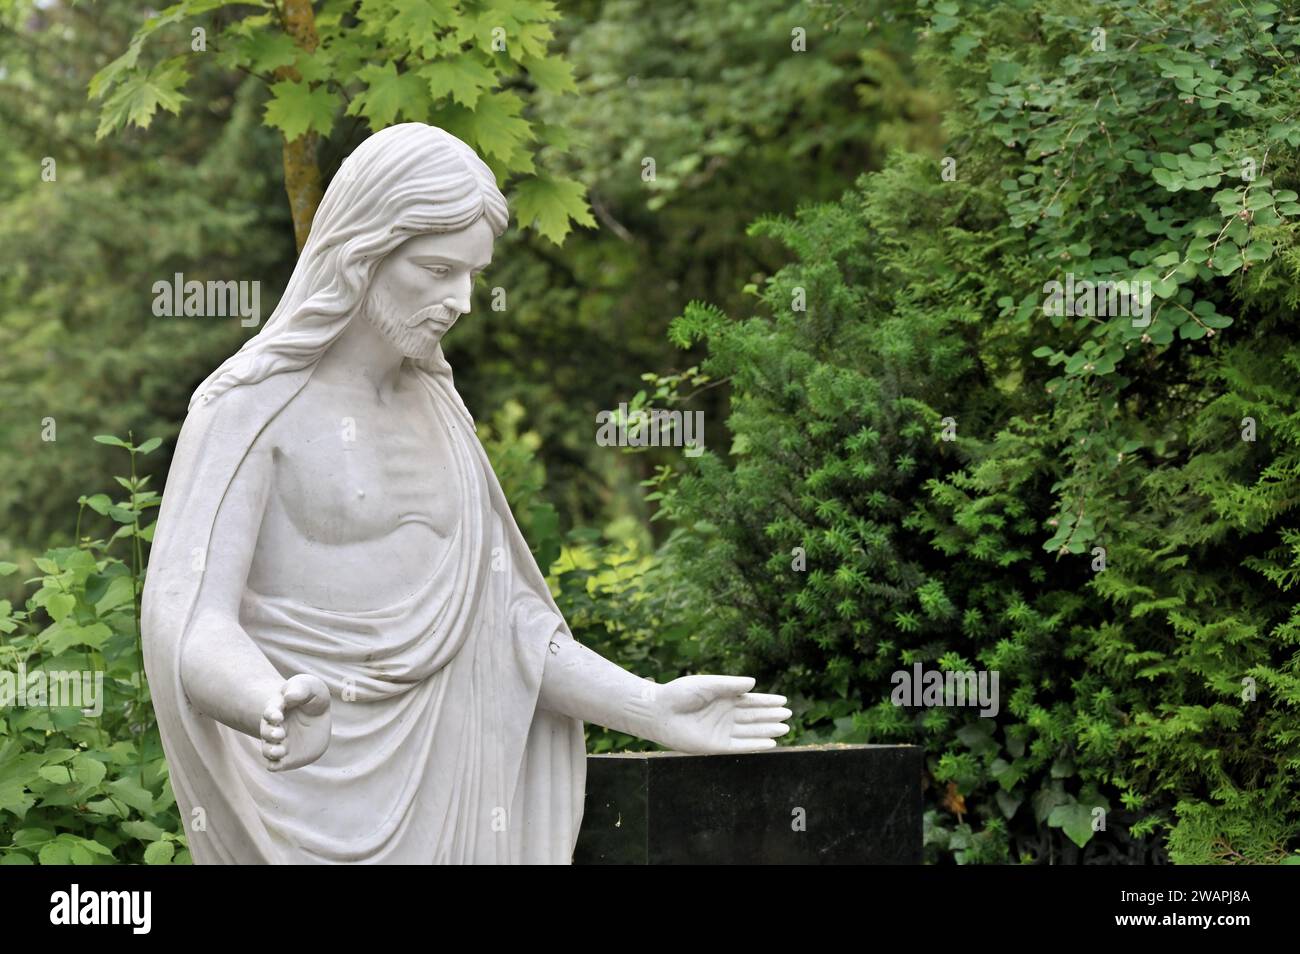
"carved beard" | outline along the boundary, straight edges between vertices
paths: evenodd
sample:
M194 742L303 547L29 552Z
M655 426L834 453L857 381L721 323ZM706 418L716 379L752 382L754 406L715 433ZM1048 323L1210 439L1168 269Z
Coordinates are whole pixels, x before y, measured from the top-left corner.
M397 310L386 293L379 288L372 287L362 309L362 316L386 338L405 357L419 361L430 360L436 352L442 336L454 323L459 316L456 312L442 305L432 305L421 309L404 319L399 319ZM435 337L429 337L428 328L418 326L431 319L439 323L440 329Z

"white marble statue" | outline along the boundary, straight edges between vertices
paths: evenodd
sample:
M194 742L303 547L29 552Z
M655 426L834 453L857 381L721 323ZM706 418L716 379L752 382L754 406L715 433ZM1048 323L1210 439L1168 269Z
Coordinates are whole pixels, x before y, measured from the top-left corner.
M752 693L753 679L697 674L658 686L629 673L574 641L513 518L441 351L441 337L470 311L471 286L507 225L507 206L488 167L461 141L438 128L411 122L380 131L358 148L328 188L284 297L264 328L197 389L176 448L153 546L144 600L145 663L175 792L197 863L569 863L582 815L585 777L584 720L693 753L742 753L771 748L787 730L785 697Z

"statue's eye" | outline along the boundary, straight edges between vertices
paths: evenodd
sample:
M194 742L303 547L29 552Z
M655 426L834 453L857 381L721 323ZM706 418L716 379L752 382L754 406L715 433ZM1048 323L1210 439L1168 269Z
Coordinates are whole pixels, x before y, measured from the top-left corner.
M432 264L424 267L435 277L440 279L448 276L450 272L450 268L444 265Z

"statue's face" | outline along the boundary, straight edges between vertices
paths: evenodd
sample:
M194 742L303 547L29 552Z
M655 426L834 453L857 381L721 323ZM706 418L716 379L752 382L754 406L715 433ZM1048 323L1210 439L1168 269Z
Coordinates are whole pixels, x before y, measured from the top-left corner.
M420 235L409 239L389 254L376 270L363 311L364 316L407 358L427 359L433 356L442 336L460 316L470 311L470 296L473 280L491 261L494 239L492 229L484 218L457 232Z

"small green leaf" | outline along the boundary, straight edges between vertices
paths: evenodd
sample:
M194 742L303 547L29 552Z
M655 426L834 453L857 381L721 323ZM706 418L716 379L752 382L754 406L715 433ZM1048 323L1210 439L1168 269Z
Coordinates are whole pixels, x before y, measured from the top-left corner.
M151 842L163 839L164 833L158 826L150 822L141 820L124 821L120 827L124 833L139 840Z
M1085 805L1076 802L1069 804L1059 805L1052 810L1047 820L1049 826L1062 829L1072 842L1082 849L1091 839L1093 835L1091 810Z
M170 841L153 841L146 849L144 853L144 862L149 865L162 865L171 863L175 850L175 844Z

